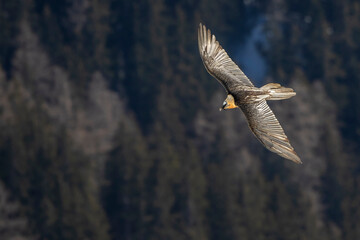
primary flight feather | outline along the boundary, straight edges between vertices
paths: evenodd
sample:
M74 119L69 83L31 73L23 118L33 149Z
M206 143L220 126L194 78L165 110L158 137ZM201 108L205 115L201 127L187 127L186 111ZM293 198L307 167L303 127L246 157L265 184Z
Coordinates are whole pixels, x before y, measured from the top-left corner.
M291 98L297 94L292 89L283 87L279 84L275 83L270 83L260 88L255 87L245 74L241 70L231 59L216 39L204 25L200 24L198 31L198 43L200 55L207 71L216 79L221 83L227 92L227 97L221 109L225 109L240 108L246 116L250 129L261 143L269 150L285 158L300 164L302 162L291 145L280 124L266 102L268 100L279 100Z

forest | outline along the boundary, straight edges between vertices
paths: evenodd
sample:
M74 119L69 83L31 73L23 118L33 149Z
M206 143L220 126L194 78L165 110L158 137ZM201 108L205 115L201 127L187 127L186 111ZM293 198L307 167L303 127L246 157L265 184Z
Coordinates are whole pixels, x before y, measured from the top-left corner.
M0 0L0 240L72 240L76 239L127 240L134 239L285 240L360 240L360 93L360 0L222 0L62 0ZM266 150L250 131L244 115L238 110L218 111L227 95L221 85L207 73L200 58L197 41L198 23L204 23L215 35L228 54L250 78L257 88L272 81L293 88L298 95L288 100L269 103L303 163L298 165Z

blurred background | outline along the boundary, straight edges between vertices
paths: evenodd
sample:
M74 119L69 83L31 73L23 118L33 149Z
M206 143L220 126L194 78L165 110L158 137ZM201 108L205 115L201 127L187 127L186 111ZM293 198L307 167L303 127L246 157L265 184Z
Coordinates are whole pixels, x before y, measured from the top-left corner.
M355 0L242 0L147 0L139 1L117 0L0 0L0 240L51 239L127 239L277 239L360 240L360 137L360 2ZM251 133L240 110L218 112L226 95L222 86L205 71L198 52L197 29L200 22L210 28L230 56L258 87L272 81L295 89L297 96L288 100L270 103L303 164L297 165L266 150Z

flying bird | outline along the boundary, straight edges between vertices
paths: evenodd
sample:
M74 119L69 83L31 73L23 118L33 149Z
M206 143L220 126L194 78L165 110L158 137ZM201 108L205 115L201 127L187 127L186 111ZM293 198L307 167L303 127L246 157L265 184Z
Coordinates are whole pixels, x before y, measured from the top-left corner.
M200 23L198 31L198 43L200 55L207 72L220 82L228 93L221 109L227 109L240 108L246 117L250 129L261 143L269 150L279 155L296 163L302 163L298 156L291 145L280 124L272 111L267 104L267 100L281 100L290 98L296 95L293 89L284 87L277 83L269 83L259 88L255 87L246 75L242 71L232 60L221 46L209 29Z

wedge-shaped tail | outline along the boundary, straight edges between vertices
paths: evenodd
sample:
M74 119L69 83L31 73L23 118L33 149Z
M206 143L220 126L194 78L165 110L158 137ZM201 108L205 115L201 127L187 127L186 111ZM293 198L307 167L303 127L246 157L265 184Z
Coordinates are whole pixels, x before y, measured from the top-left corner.
M268 100L281 100L290 98L296 95L296 93L292 88L288 88L284 87L277 83L271 83L267 84L260 88L263 90L267 90L269 96L265 99Z

